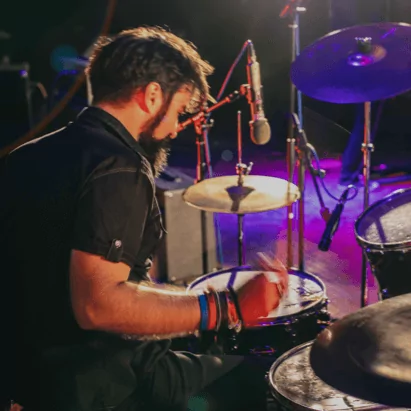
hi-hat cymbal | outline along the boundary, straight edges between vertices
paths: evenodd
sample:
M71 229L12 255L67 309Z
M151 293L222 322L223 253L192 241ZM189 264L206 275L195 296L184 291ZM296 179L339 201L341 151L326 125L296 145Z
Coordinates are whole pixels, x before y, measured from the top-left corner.
M395 407L411 407L411 293L383 301L364 308L339 320L319 334L312 347L310 358L311 365L314 371L324 382L338 390L352 396L379 404Z
M186 203L202 210L207 211L220 213L243 214L262 212L278 209L291 204L298 200L300 194L297 186L285 180L277 178L265 176L248 175L244 177L243 185L238 186L238 176L223 176L204 180L188 188L183 194L183 198Z
M380 100L393 97L411 90L411 25L403 23L379 23L367 25L351 27L330 33L304 49L294 62L291 69L291 77L298 90L308 96L318 100L334 103L361 103Z

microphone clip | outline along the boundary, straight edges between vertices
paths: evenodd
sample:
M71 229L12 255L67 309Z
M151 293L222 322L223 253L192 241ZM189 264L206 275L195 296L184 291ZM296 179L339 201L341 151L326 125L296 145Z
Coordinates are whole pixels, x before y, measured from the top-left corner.
M282 18L295 15L298 13L302 13L306 12L306 8L301 6L304 0L287 0L286 4L280 13L279 17Z
M347 202L348 198L349 191L354 187L350 185L344 190L340 197L338 201L338 204L343 205Z

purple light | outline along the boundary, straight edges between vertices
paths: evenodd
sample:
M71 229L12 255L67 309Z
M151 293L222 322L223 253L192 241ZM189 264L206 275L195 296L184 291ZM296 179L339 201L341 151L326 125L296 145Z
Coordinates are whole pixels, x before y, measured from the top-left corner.
M371 57L367 55L361 53L357 53L349 56L348 61L351 66L360 67L366 66L370 65L374 63L374 59Z

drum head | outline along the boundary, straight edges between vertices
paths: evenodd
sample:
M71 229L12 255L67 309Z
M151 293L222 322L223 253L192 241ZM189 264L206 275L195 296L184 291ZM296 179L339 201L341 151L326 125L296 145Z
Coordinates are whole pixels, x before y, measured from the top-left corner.
M309 342L295 348L283 355L274 363L269 372L269 382L271 391L274 398L282 404L290 408L296 409L296 404L301 409L326 411L330 410L334 411L357 410L387 410L392 408L382 406L349 396L334 389L325 383L316 376L310 365L309 354L313 342Z
M289 288L288 295L284 297L278 308L270 312L268 317L261 317L256 324L247 324L247 326L268 326L273 324L273 321L280 323L284 321L288 318L301 312L313 308L322 303L325 299L325 288L321 280L309 274L295 273L289 273ZM231 276L233 273L234 277L233 288L237 289L252 278L263 271L230 271L214 273L203 276L194 281L188 288L191 291L197 291L200 293L210 285L217 290L222 290L226 288L230 281L232 281ZM278 275L274 272L263 272L268 276L270 280L274 282L278 280Z
M362 214L355 223L355 230L358 241L367 247L372 246L379 248L386 248L391 246L400 245L411 241L411 189L397 190L381 200L375 203Z

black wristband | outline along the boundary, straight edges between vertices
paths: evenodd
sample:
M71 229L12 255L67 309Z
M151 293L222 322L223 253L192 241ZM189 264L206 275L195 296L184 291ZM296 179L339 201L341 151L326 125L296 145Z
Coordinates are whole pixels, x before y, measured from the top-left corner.
M219 292L218 293L219 301L221 309L221 323L220 328L227 329L228 329L229 324L228 305L227 299L226 295L227 291L221 291Z
M216 306L217 316L216 323L216 327L214 331L218 331L219 330L221 326L222 316L222 309L218 292L211 288L207 291L209 292L212 294L213 294L215 300Z
M228 287L228 291L230 294L230 296L235 306L237 313L238 317L242 324L244 324L243 319L239 305L237 295L233 288L232 287Z

